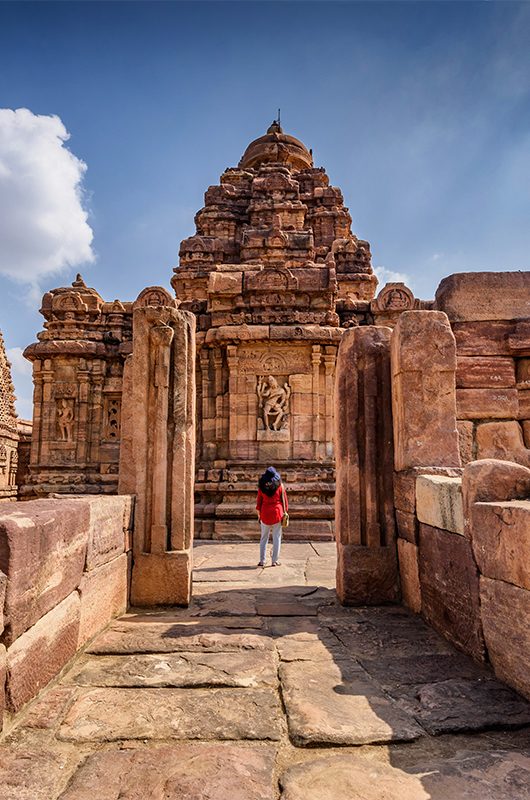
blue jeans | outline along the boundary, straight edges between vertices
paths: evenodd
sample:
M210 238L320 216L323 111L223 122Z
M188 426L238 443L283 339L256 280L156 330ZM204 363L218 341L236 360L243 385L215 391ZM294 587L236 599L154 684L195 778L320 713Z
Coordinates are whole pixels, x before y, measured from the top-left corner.
M282 529L281 522L279 522L273 525L267 525L261 521L260 556L260 562L265 562L266 558L266 550L270 532L272 531L273 540L272 561L274 563L278 561L280 554Z

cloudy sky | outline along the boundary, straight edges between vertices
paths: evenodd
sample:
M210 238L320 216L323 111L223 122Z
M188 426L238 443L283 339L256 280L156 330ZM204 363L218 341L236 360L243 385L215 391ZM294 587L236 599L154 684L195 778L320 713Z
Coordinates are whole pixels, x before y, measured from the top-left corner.
M317 165L325 166L333 182L342 188L358 235L371 241L375 265L384 280L399 272L419 297L430 298L443 275L462 270L530 268L530 4L511 2L389 2L217 2L0 3L0 221L0 323L13 364L21 415L31 415L31 380L20 352L42 326L37 302L44 290L71 282L78 270L107 299L133 299L146 284L168 285L181 239L193 233L193 215L202 205L204 191L226 167L236 164L249 141L263 133L281 106L283 127L312 147Z

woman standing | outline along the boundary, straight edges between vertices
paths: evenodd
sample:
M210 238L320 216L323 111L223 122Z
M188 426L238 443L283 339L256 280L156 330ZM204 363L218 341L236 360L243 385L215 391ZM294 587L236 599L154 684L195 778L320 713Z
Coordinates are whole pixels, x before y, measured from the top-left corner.
M266 550L270 532L272 531L273 540L272 561L272 566L280 566L279 558L281 543L282 521L288 510L287 496L279 474L274 467L268 467L258 481L258 493L256 507L258 518L261 525L260 552L260 560L258 566L265 567Z

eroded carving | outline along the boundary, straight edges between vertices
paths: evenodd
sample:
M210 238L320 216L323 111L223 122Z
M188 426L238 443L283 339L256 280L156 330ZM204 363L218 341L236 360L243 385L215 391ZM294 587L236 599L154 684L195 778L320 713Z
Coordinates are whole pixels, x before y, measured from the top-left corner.
M287 381L281 387L274 376L270 375L258 378L257 389L259 403L259 407L261 418L257 421L262 423L263 429L274 431L279 431L285 429L288 423L289 401L291 394L291 389Z

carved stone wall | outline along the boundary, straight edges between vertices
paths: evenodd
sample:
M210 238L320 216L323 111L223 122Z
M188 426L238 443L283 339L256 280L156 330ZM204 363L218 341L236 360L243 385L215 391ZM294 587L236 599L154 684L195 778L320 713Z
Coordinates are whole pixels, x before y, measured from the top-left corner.
M15 408L15 400L14 389L11 377L10 364L7 358L2 334L0 331L0 500L16 499L17 495L16 477L18 462L18 447L19 435L17 429L17 416Z
M116 493L118 484L123 365L125 357L131 351L132 303L106 302L78 276L71 286L53 290L44 294L41 311L45 319L44 330L38 336L39 341L26 348L25 356L33 362L34 397L33 429L29 473L22 491L23 496L45 495L51 492L78 493Z

